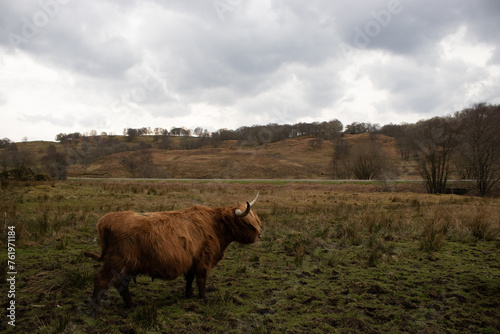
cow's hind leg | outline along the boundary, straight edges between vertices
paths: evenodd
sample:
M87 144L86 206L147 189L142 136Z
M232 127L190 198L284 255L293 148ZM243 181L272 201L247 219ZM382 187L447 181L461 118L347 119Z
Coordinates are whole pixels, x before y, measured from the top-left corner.
M91 302L91 306L94 311L99 311L100 301L105 292L109 289L111 280L113 279L113 274L111 270L104 264L99 270L96 275L94 279L94 287L93 296Z
M195 277L194 271L192 269L188 271L185 276L186 282L185 296L188 298L190 298L194 296L193 289L192 285Z
M135 278L133 277L135 276L127 275L124 270L122 270L121 274L119 274L115 271L113 271L114 277L114 285L117 290L120 294L123 300L127 307L132 307L136 305L132 298L128 288L129 285L131 280Z
M205 287L207 278L209 273L209 270L205 268L197 268L196 273L196 277L199 293L199 297L204 300L206 301L207 300Z

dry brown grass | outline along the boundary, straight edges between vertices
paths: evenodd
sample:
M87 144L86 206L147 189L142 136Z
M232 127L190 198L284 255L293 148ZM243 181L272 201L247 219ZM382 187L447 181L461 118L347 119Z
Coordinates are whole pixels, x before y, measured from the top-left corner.
M331 160L333 153L333 143L329 141L324 141L318 146L311 145L314 140L310 138L299 138L261 145L256 147L238 146L236 141L226 141L216 148L208 147L192 150L166 150L150 149L154 164L161 167L169 178L240 179L262 178L267 179L331 179ZM121 159L126 156L136 154L136 152L121 152L101 159L92 163L86 171L86 176L107 177L126 177L130 176L120 164ZM410 162L400 160L393 138L380 135L377 139L391 158L391 162L395 165L401 179L413 179L418 178L415 172L415 166ZM371 140L369 134L347 135L346 140L355 143ZM83 175L83 169L78 165L74 165L69 170L69 175L74 177Z
M19 261L22 266L19 276L20 311L25 319L39 319L35 323L23 320L16 329L26 332L76 332L129 331L133 328L140 332L287 332L350 332L353 327L380 332L493 332L500 327L495 312L498 308L498 274L500 200L451 195L431 195L408 191L414 184L396 184L393 192L381 192L378 184L335 184L296 182L223 182L69 181L40 184L11 184L0 191L0 212L5 210L16 227ZM91 280L99 265L82 258L82 250L97 250L95 223L103 214L111 211L132 210L141 212L180 209L196 204L219 206L252 199L258 190L260 196L255 208L263 222L263 240L246 248L234 244L226 251L226 257L213 271L210 277L208 304L183 298L184 282L180 280L165 282L140 276L131 290L140 306L132 311L124 310L117 292L110 290L105 313L98 319L90 318L88 302L92 293Z

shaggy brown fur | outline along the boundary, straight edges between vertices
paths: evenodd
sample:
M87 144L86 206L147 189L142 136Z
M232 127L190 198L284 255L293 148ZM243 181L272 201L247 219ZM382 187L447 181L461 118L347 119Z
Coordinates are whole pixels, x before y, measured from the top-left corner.
M101 255L85 251L85 255L103 263L94 280L93 308L97 310L103 293L111 286L116 286L127 306L132 306L133 302L128 289L129 281L139 274L149 275L153 278L173 279L181 275L185 275L186 283L186 296L190 298L193 294L192 283L196 277L200 298L206 299L205 284L210 271L223 257L224 251L233 240L246 245L260 239L262 222L252 209L245 217L236 217L235 209L245 209L243 204L236 207L225 207L211 208L203 206L196 206L178 211L145 213L141 214L129 211L108 213L98 221L97 230L101 251ZM251 207L247 202L247 208Z

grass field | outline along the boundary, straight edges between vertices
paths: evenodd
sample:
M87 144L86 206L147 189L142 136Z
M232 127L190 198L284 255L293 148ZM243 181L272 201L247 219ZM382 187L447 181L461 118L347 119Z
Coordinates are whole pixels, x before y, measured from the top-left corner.
M0 331L31 333L333 333L499 333L500 326L500 199L450 195L428 195L420 192L420 185L402 183L393 185L390 192L380 191L387 188L376 183L360 184L281 183L77 181L32 184L18 183L3 184L0 194L0 214L6 213L8 226L16 226L15 263L17 272L15 286L16 328L7 324L8 318L3 314ZM89 303L92 291L92 279L100 264L81 255L84 250L98 251L95 225L100 216L110 211L131 210L142 212L178 209L197 204L220 206L251 200L259 190L261 195L255 209L264 223L262 241L248 246L231 245L226 252L226 256L212 272L207 283L208 302L184 298L184 280L163 281L141 276L129 288L139 306L127 310L116 290L110 289L102 303L102 315L93 317ZM8 302L7 236L3 234L1 257L1 304L5 315Z

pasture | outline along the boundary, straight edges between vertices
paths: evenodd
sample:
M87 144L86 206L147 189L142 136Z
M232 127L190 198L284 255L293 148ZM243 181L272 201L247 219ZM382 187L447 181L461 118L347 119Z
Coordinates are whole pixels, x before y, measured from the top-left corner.
M429 195L423 193L420 185L404 183L391 185L389 193L378 183L234 182L67 181L63 182L2 184L0 210L9 226L15 225L16 281L15 288L16 328L7 324L6 310L8 302L7 236L2 237L0 290L3 312L0 331L32 333L287 333L458 333L471 332L494 333L500 331L500 199L450 195ZM247 246L230 245L223 260L212 270L207 282L207 300L184 298L184 279L151 281L150 277L140 276L129 287L138 307L126 309L116 289L110 289L102 301L101 314L94 318L89 304L92 291L93 277L100 264L81 255L86 250L98 252L95 223L103 214L113 211L130 210L145 212L178 209L198 204L220 206L251 200L259 190L261 195L254 209L264 223L261 242Z

